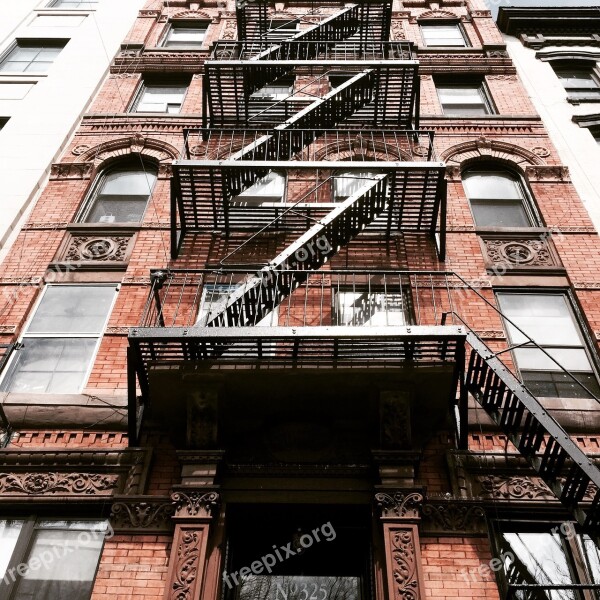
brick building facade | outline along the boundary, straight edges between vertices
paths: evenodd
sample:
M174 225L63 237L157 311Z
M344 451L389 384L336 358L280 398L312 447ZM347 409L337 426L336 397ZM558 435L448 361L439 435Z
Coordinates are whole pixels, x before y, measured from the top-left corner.
M600 575L597 537L600 509L597 429L600 241L521 83L483 0L340 3L222 3L152 0L142 9L105 82L5 261L1 275L3 448L0 452L0 569L6 598L149 599L380 599L594 597Z

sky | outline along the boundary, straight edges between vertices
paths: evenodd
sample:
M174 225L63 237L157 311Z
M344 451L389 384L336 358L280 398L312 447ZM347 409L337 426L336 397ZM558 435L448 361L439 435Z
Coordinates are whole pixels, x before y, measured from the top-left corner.
M502 6L529 7L547 7L568 6L572 7L577 6L598 6L600 9L600 0L486 0L492 12L493 17L496 19L498 8Z

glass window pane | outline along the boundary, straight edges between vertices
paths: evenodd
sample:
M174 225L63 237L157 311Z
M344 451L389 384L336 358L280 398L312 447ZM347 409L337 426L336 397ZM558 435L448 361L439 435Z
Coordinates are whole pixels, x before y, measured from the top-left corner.
M285 190L285 177L277 172L271 172L264 177L258 180L257 182L234 198L233 200L238 204L242 202L255 204L261 202L282 202Z
M368 171L349 171L335 176L334 181L334 201L341 201L346 199L373 183L376 172Z
M402 326L408 324L407 313L405 298L399 293L382 293L370 292L368 290L363 292L359 291L342 291L337 294L337 314L336 325L349 326Z
M565 297L558 294L499 294L498 298L502 312L536 342L541 345L576 345L581 346L583 342L578 326L573 319ZM507 322L507 326L512 343L522 343L526 338Z
M20 580L13 600L50 600L67 598L71 600L89 600L103 542L104 534L99 532L38 530L34 533L33 544L25 564L35 564L37 568L29 568ZM53 557L52 561L47 559Z
M488 226L493 227L526 227L530 226L530 220L521 202L491 201L482 201L479 200L471 202L474 219L477 226L484 227Z
M136 108L136 112L153 112L172 113L174 107L180 108L188 86L147 86L144 90Z
M4 578L7 569L18 539L22 527L24 522L21 520L14 520L0 519L0 581Z
M595 584L600 584L600 549L588 535L581 535L578 539L587 563L587 569L591 579Z
M101 193L107 195L145 195L149 196L156 180L156 175L152 170L146 171L136 171L130 170L128 171L113 171L106 175L101 186Z
M592 75L591 70L579 69L575 69L567 71L559 71L557 74L565 88L594 88L598 87L598 84Z
M147 196L138 197L130 196L125 201L119 197L109 196L99 196L86 218L86 222L108 223L121 222L137 222L141 221L145 211L147 203Z
M426 46L465 46L465 41L458 25L454 24L455 25L422 25L421 27Z
M84 383L88 368L93 357L97 341L97 338L31 338L25 337L23 341L23 347L17 351L15 358L1 386L1 391L10 391L18 393L79 393Z
M523 191L516 177L507 172L481 171L472 172L467 171L463 176L463 182L467 195L471 199L523 199Z
M185 46L202 45L206 31L206 26L202 27L172 27L167 35L165 45L170 47L178 45Z
M100 333L104 326L112 302L114 298L115 290L114 286L49 286L46 291L27 330L28 333Z
M574 583L569 567L567 556L565 555L559 535L555 533L501 533L505 567L509 583L522 583L534 581L542 585L562 584L566 585ZM547 597L553 600L575 600L576 592L569 590L546 591Z

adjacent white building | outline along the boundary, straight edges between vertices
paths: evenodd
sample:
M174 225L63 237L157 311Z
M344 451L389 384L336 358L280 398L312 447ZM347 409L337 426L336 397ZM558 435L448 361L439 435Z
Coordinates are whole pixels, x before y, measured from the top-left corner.
M569 7L500 7L498 14L498 26L504 34L509 54L550 135L563 163L569 167L572 180L596 227L600 231L600 7L582 7L574 0Z
M106 74L110 63L134 22L145 0L9 0L1 3L0 36L0 257L5 253L20 222L27 213L49 173L51 164L56 161L82 115Z

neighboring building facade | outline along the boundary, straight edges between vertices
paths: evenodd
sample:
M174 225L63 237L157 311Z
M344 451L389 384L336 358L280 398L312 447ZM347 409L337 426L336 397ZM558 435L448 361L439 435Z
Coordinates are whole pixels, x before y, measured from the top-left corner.
M270 3L260 0L241 4L155 0L147 2L1 268L2 350L0 387L5 449L0 451L0 581L2 598L90 599L421 600L428 598L592 598L598 595L600 502L598 460L600 239L506 51L504 42L482 0Z
M97 91L117 50L132 25L143 0L92 0L88 1L60 0L20 0L3 3L0 27L0 184L2 191L0 221L0 257L4 257L23 217L47 180L52 165L62 153L80 118Z
M564 164L568 165L573 182L596 227L600 227L600 176L596 163L600 157L600 79L597 62L600 58L600 40L598 33L600 22L600 9L596 7L551 7L527 8L504 6L498 12L498 26L504 34L508 50L526 89L539 113Z

